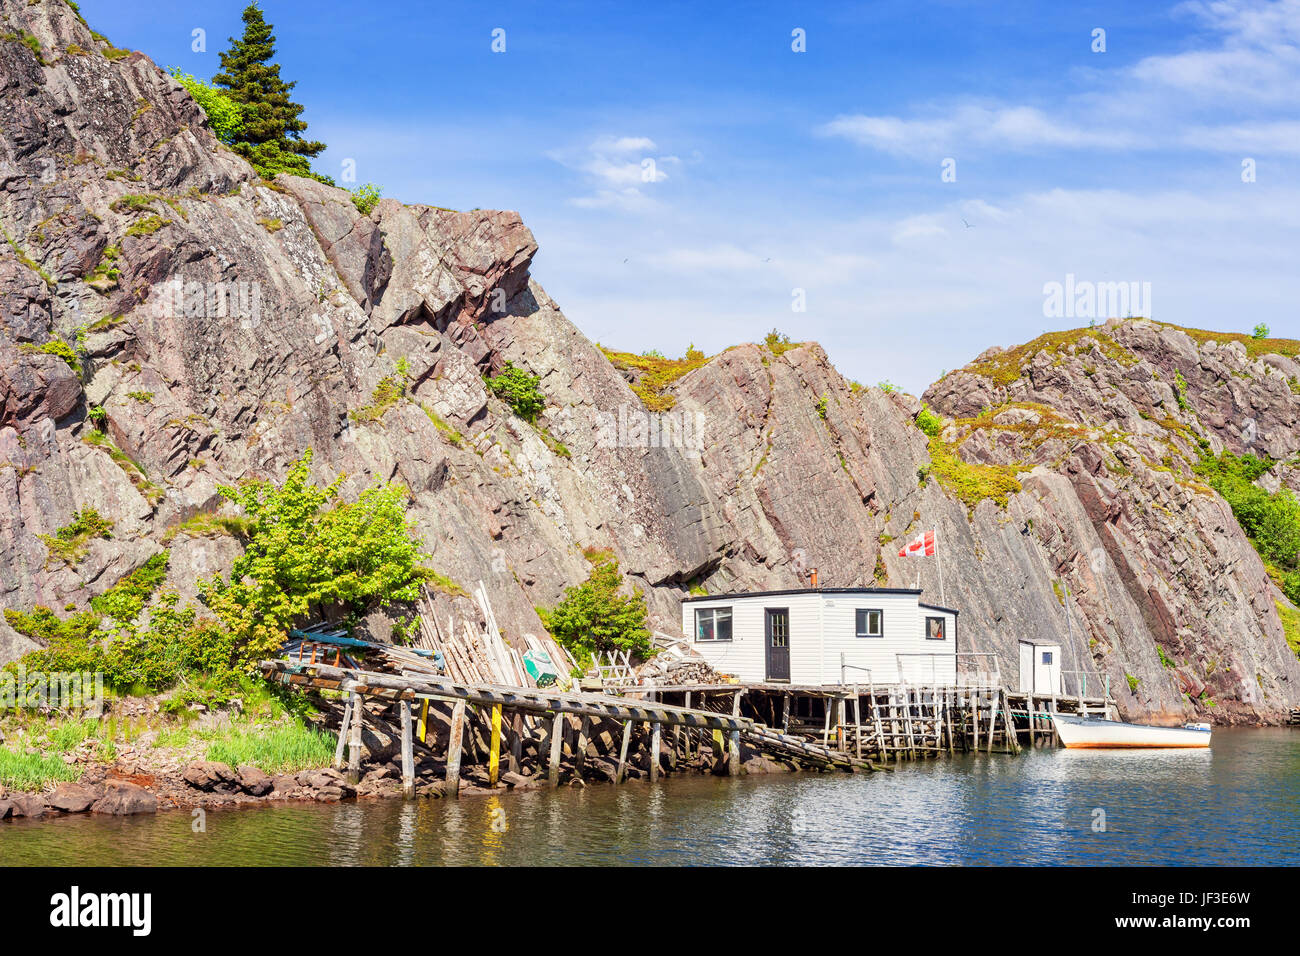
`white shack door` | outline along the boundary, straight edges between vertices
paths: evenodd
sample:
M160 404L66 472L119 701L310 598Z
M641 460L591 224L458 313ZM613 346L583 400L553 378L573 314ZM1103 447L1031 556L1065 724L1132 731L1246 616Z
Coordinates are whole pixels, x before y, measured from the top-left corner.
M1030 644L1021 642L1019 646L1019 690L1023 692L1033 692L1035 675L1034 646Z
M789 608L765 608L766 677L766 681L790 681Z

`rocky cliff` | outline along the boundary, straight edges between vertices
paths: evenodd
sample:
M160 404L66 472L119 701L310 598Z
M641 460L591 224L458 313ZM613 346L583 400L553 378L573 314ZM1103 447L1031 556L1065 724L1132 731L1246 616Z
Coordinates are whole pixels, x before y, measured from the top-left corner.
M679 599L691 586L717 591L798 586L813 566L826 586L922 583L928 598L960 609L962 650L998 654L1012 676L1019 636L1060 639L1068 668L1108 682L1127 714L1269 720L1300 701L1300 664L1286 646L1272 582L1224 502L1190 474L1199 443L1288 457L1300 449L1298 365L1283 354L1250 355L1244 345L1135 320L1049 337L1010 351L992 350L930 388L924 399L945 418L934 438L916 427L919 400L845 382L816 344L739 347L680 367L654 385L661 418L647 421L643 374L587 341L529 274L535 240L513 212L450 211L383 200L363 216L344 191L286 175L268 183L213 138L204 115L182 88L142 54L115 49L60 0L0 0L0 221L6 238L0 278L0 607L80 606L166 546L177 588L228 565L235 542L179 526L222 505L216 487L249 476L277 477L309 446L321 479L346 471L348 494L382 478L408 486L419 528L437 570L466 588L484 580L507 639L541 628L533 607L552 603L590 570L583 549L614 549L664 630L677 630ZM534 427L486 391L483 377L511 362L538 375L549 406ZM43 541L88 506L114 521L113 537L92 540L75 566L52 560ZM935 526L945 555L939 563L896 558L901 538ZM0 624L0 661L30 650L31 642Z

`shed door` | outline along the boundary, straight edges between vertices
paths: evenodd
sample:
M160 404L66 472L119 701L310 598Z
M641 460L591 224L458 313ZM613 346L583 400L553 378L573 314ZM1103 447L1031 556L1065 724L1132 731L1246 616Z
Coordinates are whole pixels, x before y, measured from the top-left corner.
M766 681L790 681L789 616L789 608L766 608L765 613L766 665Z

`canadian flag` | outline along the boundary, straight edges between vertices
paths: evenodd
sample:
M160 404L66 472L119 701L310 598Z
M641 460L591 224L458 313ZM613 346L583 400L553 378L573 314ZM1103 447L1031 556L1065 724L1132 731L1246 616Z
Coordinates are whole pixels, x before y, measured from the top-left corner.
M897 552L899 557L921 557L936 556L936 532L932 530L924 532Z

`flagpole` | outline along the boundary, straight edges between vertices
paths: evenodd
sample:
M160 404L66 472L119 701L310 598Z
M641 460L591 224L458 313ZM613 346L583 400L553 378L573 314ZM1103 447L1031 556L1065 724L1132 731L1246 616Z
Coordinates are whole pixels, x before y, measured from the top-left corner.
M938 563L940 590L940 601L941 605L946 606L943 583L942 564L942 557L936 529L935 536L935 553Z

